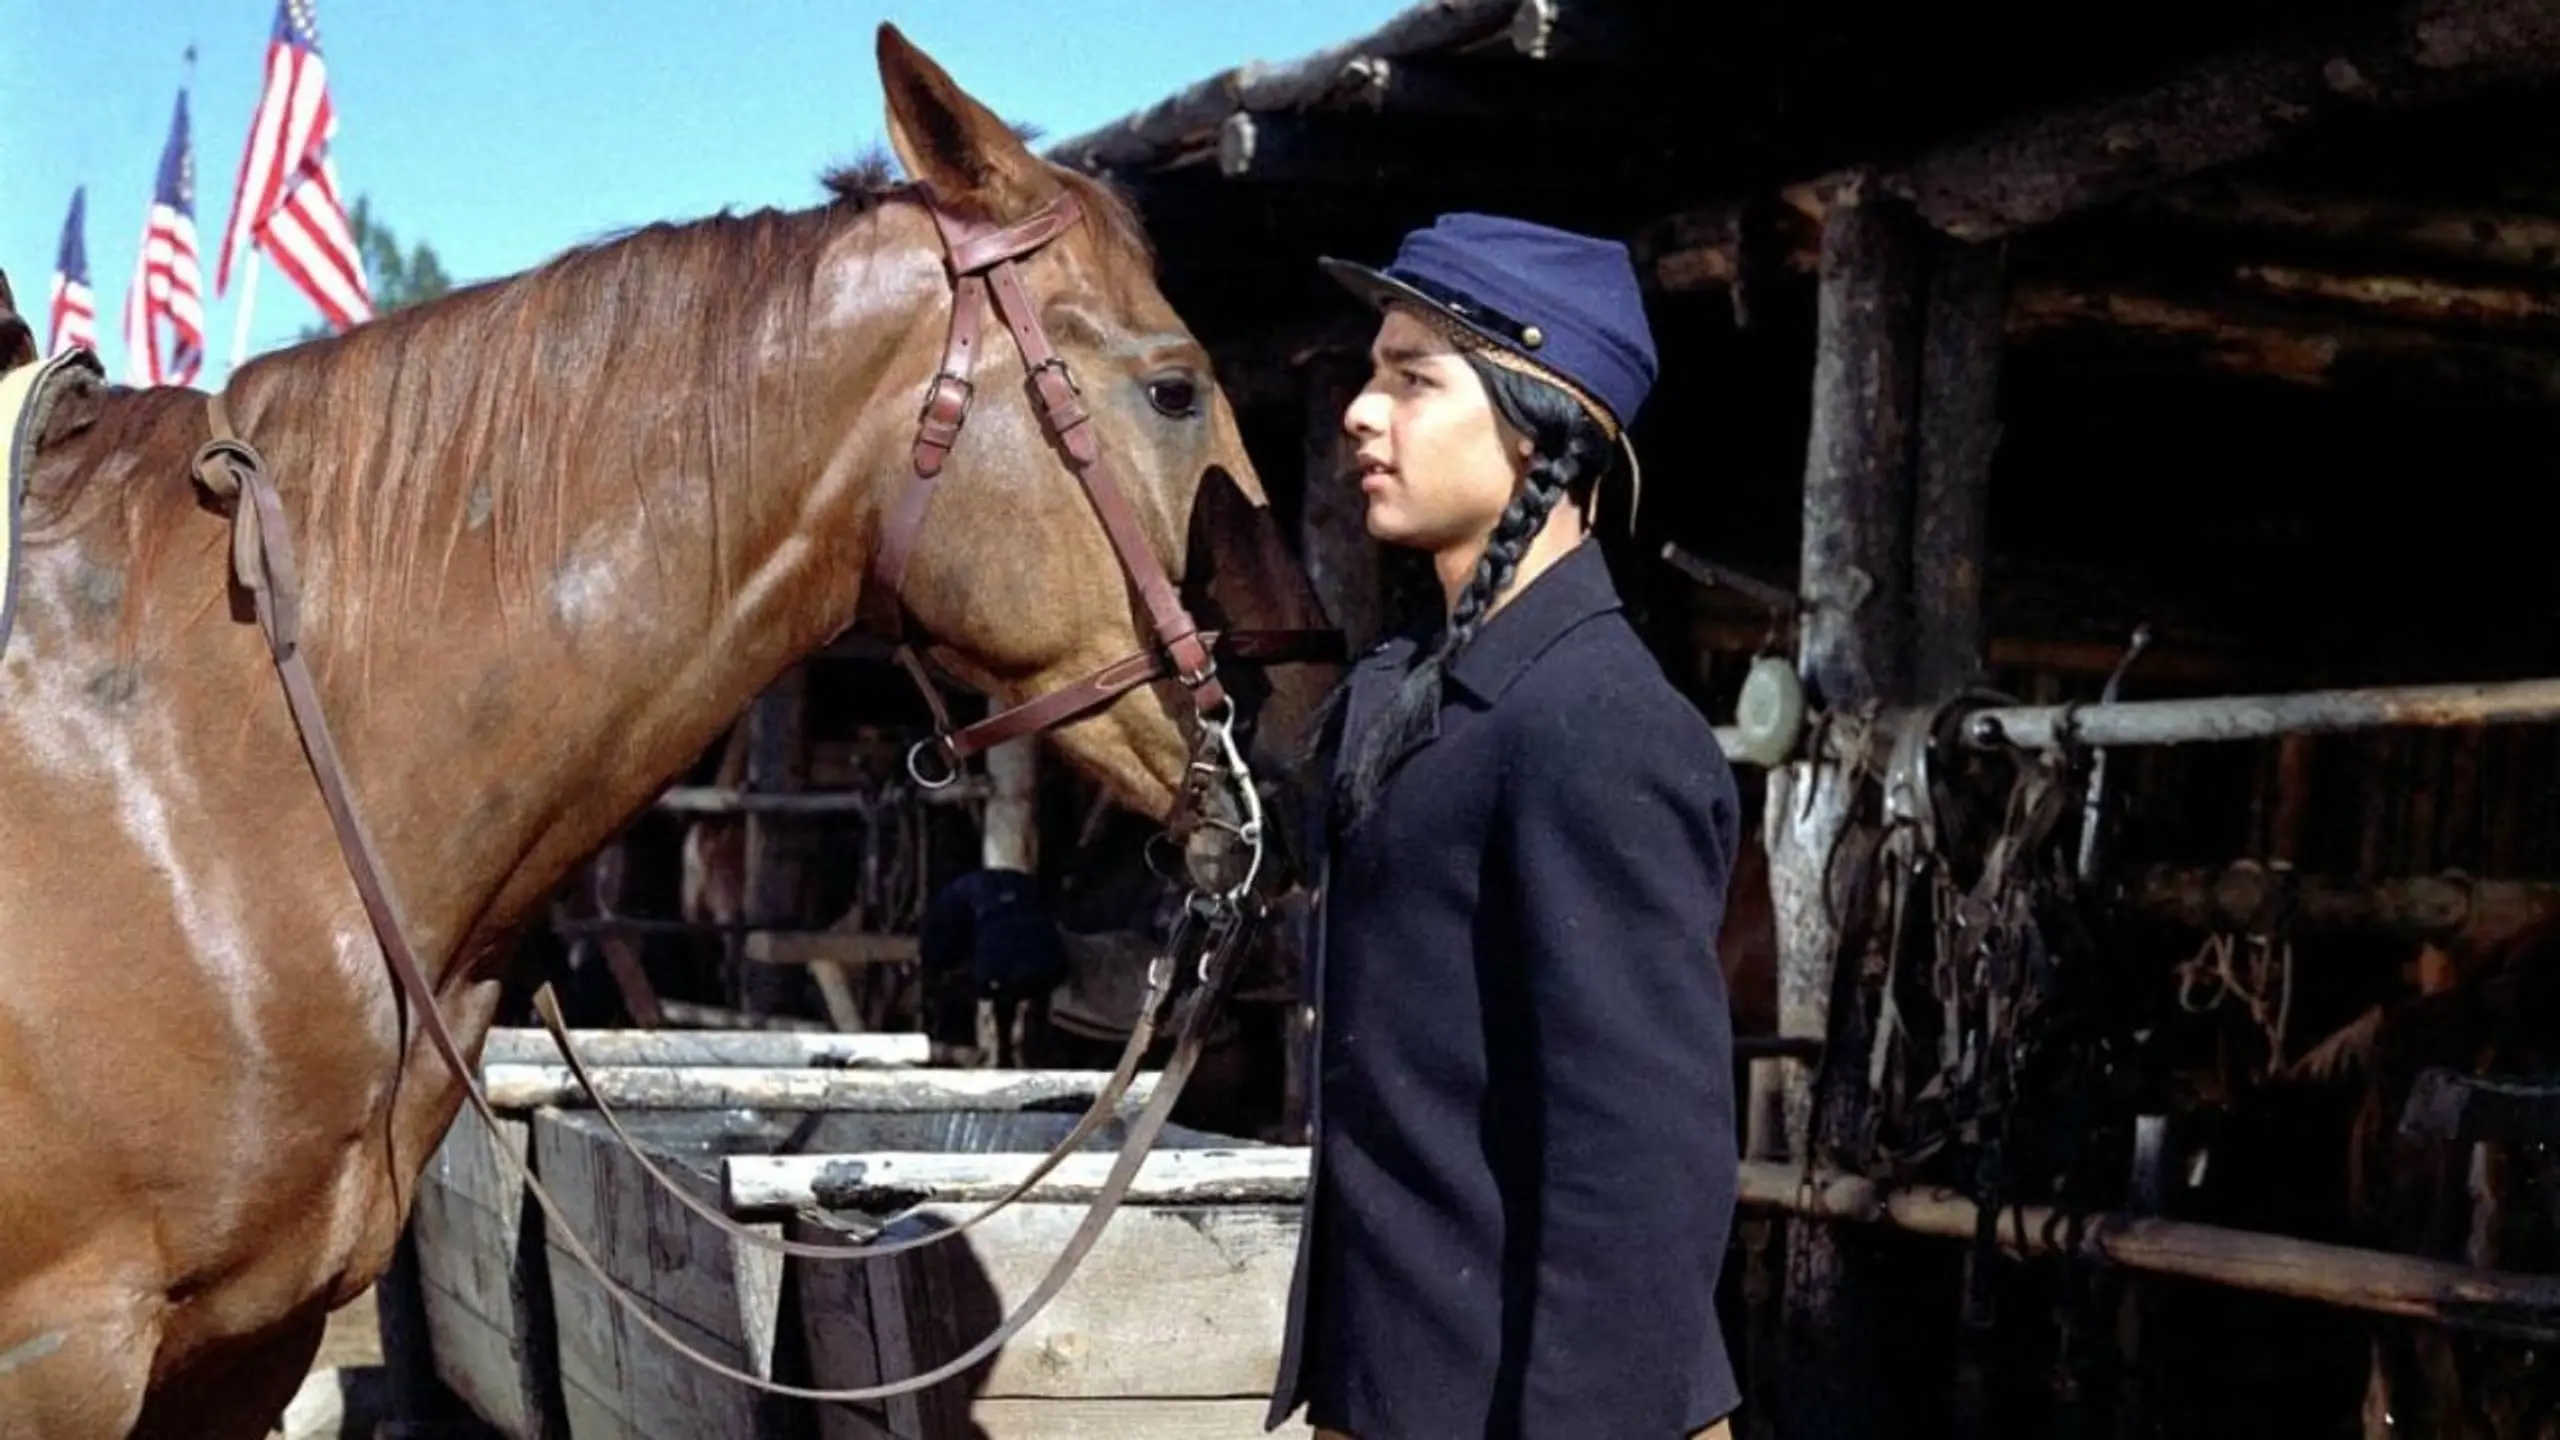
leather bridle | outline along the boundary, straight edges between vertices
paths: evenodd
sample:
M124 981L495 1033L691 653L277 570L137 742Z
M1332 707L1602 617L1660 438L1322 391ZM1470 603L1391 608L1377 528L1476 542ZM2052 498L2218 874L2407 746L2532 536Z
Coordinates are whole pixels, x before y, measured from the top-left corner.
M1262 914L1254 887L1267 843L1258 791L1235 736L1236 707L1218 674L1217 659L1340 659L1341 634L1329 630L1206 633L1195 622L1151 549L1095 431L1078 385L1046 336L1018 265L1082 217L1068 190L1023 220L1002 227L953 215L915 185L943 240L956 289L945 354L919 415L911 481L886 516L865 595L881 597L885 628L935 713L938 733L909 752L910 775L927 787L950 784L969 755L1074 720L1158 679L1175 679L1193 698L1196 735L1179 806L1190 819L1233 837L1227 855L1192 854L1191 889L1171 944L1150 966L1148 993L1119 1064L1072 1132L1012 1190L959 1224L898 1241L864 1245L806 1245L742 1226L665 1173L623 1126L578 1056L549 986L537 994L537 1009L581 1087L634 1159L674 1198L740 1243L821 1260L867 1259L951 1240L1017 1201L1107 1121L1157 1036L1163 1007L1190 971L1198 982L1183 996L1173 1052L1080 1226L1031 1297L970 1351L915 1377L868 1387L820 1391L761 1378L704 1353L671 1330L609 1275L520 1156L504 1145L493 1147L548 1216L550 1237L591 1273L608 1296L663 1343L703 1368L764 1392L823 1402L869 1402L932 1387L985 1361L1057 1295L1101 1233L1170 1115L1225 1000L1239 943ZM1061 689L956 728L909 641L898 593L940 475L972 405L974 356L989 303L1017 341L1047 431L1084 487L1147 614L1155 646ZM234 574L249 592L348 867L398 985L475 1111L496 1135L499 1118L441 1013L353 801L318 693L298 649L298 582L287 521L261 454L232 428L221 394L207 397L209 438L191 464L196 479L233 506ZM937 754L944 768L928 776L921 762Z

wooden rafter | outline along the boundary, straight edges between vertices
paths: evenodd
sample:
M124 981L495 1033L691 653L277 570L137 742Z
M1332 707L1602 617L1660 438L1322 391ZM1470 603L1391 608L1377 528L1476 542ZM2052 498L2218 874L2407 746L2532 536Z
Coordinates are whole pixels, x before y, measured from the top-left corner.
M1887 171L1882 184L1912 202L1928 222L1960 238L1980 240L2019 233L2127 196L2275 151L2335 117L2440 104L2560 74L2560 9L2536 0L2407 0L2381 21L2296 34L2202 60L2149 88L2004 122Z

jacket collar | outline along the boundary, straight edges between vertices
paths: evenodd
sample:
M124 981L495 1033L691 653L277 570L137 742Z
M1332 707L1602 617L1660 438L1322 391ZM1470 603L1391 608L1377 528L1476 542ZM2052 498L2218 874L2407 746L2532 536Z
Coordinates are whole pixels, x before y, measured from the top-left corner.
M1350 737L1365 734L1414 662L1424 641L1413 634L1398 634L1384 639L1357 663L1352 674L1344 708L1342 735L1347 745L1343 755L1337 755L1334 769L1339 771ZM1416 745L1437 734L1437 714L1425 718L1425 734L1415 737Z
M1620 609L1622 604L1597 541L1586 538L1523 588L1481 625L1476 635L1452 663L1447 678L1483 703L1491 704L1564 634L1591 618Z
M1597 541L1585 540L1525 587L1481 626L1476 637L1453 664L1445 680L1481 703L1490 705L1563 635L1590 618L1622 607ZM1344 737L1365 733L1425 646L1437 642L1437 629L1425 634L1398 634L1377 645L1355 665L1344 709ZM1389 763L1389 769L1440 734L1437 711L1423 718L1408 744Z

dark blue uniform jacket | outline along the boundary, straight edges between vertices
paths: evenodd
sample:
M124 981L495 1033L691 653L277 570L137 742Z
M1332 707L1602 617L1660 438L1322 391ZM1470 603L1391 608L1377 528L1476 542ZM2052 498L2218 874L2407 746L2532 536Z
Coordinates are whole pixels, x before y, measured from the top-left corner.
M1598 545L1585 541L1493 615L1451 668L1435 729L1398 761L1366 826L1325 843L1307 956L1315 1029L1310 1110L1316 1155L1270 1426L1305 1403L1308 1421L1365 1440L1676 1440L1728 1414L1739 1401L1714 1302L1735 1203L1737 1149L1728 1007L1715 946L1738 834L1734 777L1710 730L1626 623ZM1376 714L1415 652L1400 639L1358 662L1343 720L1354 731Z

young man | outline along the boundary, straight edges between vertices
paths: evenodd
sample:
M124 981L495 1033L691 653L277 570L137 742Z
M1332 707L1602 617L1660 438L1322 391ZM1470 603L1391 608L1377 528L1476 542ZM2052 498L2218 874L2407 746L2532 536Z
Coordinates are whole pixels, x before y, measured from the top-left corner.
M1429 615L1355 664L1322 731L1319 885L1307 950L1315 1034L1310 1108L1315 1164L1271 1427L1303 1405L1319 1432L1359 1440L1660 1440L1721 1432L1739 1399L1714 1307L1737 1181L1730 1024L1715 945L1738 834L1734 778L1703 717L1673 688L1625 619L1587 517L1657 370L1636 278L1623 246L1512 219L1460 214L1408 236L1385 271L1328 259L1323 268L1381 310L1369 383L1344 413L1373 538L1427 558L1439 587Z

